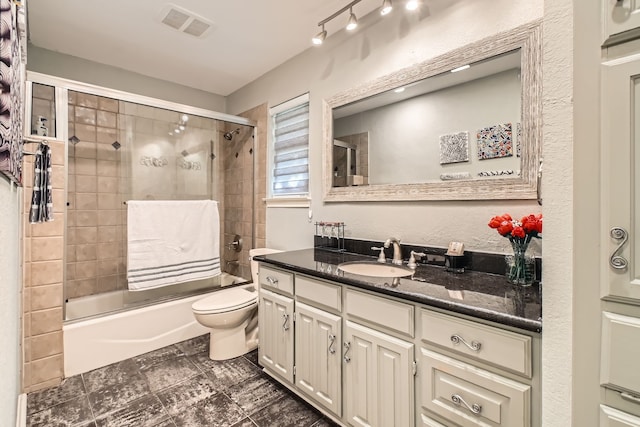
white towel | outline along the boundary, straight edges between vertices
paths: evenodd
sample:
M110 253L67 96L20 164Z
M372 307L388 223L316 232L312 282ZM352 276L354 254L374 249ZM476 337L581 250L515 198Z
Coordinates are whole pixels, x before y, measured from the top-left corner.
M220 263L220 232L218 202L211 200L188 200L148 201L127 201L127 228L128 234L127 271L128 286L131 291L142 290L213 277L221 274Z

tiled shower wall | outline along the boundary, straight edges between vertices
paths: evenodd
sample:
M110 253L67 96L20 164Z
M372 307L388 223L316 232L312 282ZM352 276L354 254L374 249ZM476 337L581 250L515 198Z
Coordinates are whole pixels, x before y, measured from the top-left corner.
M67 229L66 298L73 298L125 288L124 216L125 211L120 189L121 183L120 179L122 166L121 151L112 145L118 140L118 122L119 100L77 92L69 91L69 119L68 126L69 144Z
M49 143L52 156L52 178L54 221L35 224L29 224L29 211L33 189L33 156L24 156L24 169L23 244L23 316L22 320L24 341L23 354L23 391L27 392L44 388L58 384L63 376L63 341L62 337L64 228L65 178L65 146L63 142L54 141ZM35 152L35 144L27 144L24 149Z
M267 128L268 109L266 103L238 115L250 119L256 123L255 136L255 144L253 139L250 127L227 124L225 131L241 128L240 134L234 136L234 140L226 141L221 135L220 140L223 145L224 167L224 259L239 261L222 267L225 271L245 278L249 280L251 276L249 257L249 251L252 246L252 236L255 231L255 247L264 247L266 242L265 229L266 213L264 200L266 196L266 160ZM241 234L243 241L243 250L239 253L233 252L225 247L233 241L234 234ZM255 229L251 224L255 220Z

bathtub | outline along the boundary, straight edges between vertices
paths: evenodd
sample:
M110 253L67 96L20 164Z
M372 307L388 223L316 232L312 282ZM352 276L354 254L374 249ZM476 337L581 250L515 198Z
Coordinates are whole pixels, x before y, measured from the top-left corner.
M196 322L190 306L197 300L213 294L222 287L211 292L200 294L91 318L72 321L63 323L64 365L64 376L68 377L98 368L169 345L207 333L208 329ZM122 292L117 292L76 302L67 308L79 314L97 304L105 308L113 304L121 304ZM245 279L223 273L222 286L238 283L245 283Z

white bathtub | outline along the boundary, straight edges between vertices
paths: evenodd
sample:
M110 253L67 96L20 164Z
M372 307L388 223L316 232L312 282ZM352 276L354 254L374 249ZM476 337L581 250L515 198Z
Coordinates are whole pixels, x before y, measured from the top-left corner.
M194 301L215 293L197 295L89 319L65 323L63 327L64 353L64 375L67 377L88 371L169 345L207 333L207 329L200 325L194 318L191 307ZM92 303L107 304L115 297L107 294L103 301L92 301ZM224 283L233 283L243 279L227 275Z

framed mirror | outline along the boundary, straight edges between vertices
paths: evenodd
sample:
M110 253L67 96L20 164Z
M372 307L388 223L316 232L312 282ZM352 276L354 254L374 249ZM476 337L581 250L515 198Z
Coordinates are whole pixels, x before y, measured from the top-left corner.
M353 89L338 94L324 101L323 110L324 200L328 202L367 201L537 199L541 141L541 65L540 22L532 23L455 50L441 56L398 71Z

